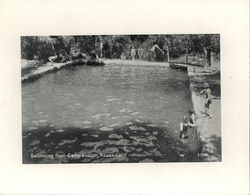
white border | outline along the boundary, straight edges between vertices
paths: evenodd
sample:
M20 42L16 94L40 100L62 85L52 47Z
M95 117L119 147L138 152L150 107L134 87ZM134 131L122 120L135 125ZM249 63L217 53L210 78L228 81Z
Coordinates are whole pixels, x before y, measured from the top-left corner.
M1 0L0 5L0 22L1 26L0 37L0 57L1 61L0 92L0 127L1 131L0 142L0 193L5 194L248 194L249 190L249 123L249 84L248 80L249 24L249 5L247 0L181 0L175 1L151 0L104 0L89 1L71 0L30 0L14 1ZM222 107L222 163L168 163L146 164L110 164L46 165L22 165L21 154L21 93L20 70L20 35L44 35L59 34L64 35L81 34L133 34L159 33L163 34L180 33L221 33Z

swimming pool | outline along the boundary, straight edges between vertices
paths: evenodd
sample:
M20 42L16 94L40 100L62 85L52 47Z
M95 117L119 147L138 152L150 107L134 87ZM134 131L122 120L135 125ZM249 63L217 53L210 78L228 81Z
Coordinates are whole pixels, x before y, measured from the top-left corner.
M46 75L33 82L22 83L22 117L23 139L23 163L64 163L99 162L155 162L184 161L185 145L179 141L179 124L183 115L187 115L187 111L191 106L190 94L187 73L182 71L173 70L168 67L146 66L131 66L107 65L103 67L80 66L67 68ZM98 153L99 157L85 157L86 154L93 155ZM100 154L110 154L110 157L100 157ZM55 158L60 152L63 157ZM113 155L123 155L121 158ZM76 154L85 154L79 156Z

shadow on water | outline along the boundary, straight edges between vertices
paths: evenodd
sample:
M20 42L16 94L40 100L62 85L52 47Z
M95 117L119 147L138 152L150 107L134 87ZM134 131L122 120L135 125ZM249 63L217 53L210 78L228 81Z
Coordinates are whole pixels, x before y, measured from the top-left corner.
M113 130L108 129L102 129L105 131L101 131L98 129L83 129L71 127L62 129L58 129L50 126L40 128L36 130L23 131L23 163L27 164L32 163L105 163L146 162L173 162L202 161L197 156L196 150L191 142L194 137L190 136L191 139L187 139L185 143L179 139L172 136L168 130L145 123L130 122L130 124L120 127L118 127Z

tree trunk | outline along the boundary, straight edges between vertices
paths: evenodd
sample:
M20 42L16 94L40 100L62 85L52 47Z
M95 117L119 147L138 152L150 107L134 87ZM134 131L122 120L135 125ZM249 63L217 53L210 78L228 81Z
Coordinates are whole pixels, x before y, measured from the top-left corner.
M100 46L100 56L102 59L103 56L103 52L102 51L103 45L101 41Z
M208 48L204 47L203 49L204 49L205 56L204 54L205 64L206 62L205 66L211 67L211 50Z
M166 49L167 51L167 62L171 61L170 60L169 52L169 48L168 45Z
M188 63L188 49L186 49L185 59L185 63Z
M211 50L209 49L207 49L207 58L208 66L211 67Z
M102 38L103 37L99 36L100 46L100 58L104 57L103 56L103 50L102 52L103 49L103 45Z

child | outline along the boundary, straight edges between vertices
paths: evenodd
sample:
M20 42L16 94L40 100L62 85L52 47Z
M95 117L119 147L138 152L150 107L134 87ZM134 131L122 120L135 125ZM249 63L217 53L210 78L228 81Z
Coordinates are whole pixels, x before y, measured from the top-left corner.
M125 64L123 62L126 58L125 54L123 53L121 54L122 66Z
M190 118L188 124L188 126L192 128L196 128L198 124L197 125L197 121L195 113L193 109L190 109L189 112Z
M205 93L206 100L205 101L204 108L205 106L205 117L207 117L211 118L210 112L209 109L210 105L212 102L211 89L209 88L209 84L207 83L205 83L204 87L206 88L200 92L201 94Z
M181 139L185 139L188 138L188 126L189 128L187 117L185 116L183 116L183 119L181 123L180 124L180 137Z
M126 58L125 54L123 52L121 55L121 60L125 60Z
M51 56L47 59L51 62L52 67L53 65L53 63L58 59L58 55L54 55L56 56Z

